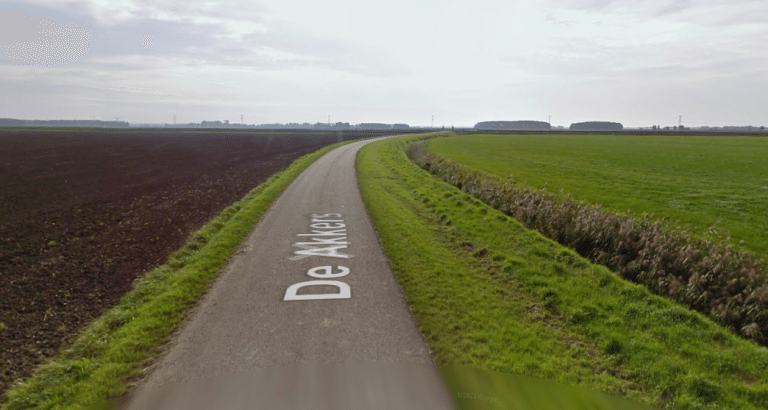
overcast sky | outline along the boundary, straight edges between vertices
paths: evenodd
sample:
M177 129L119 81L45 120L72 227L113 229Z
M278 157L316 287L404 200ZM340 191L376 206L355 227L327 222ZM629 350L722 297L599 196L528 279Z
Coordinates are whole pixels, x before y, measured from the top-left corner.
M429 125L465 126L488 120L550 120L554 126L592 120L620 121L626 126L676 125L681 114L684 125L768 125L768 0L513 0L393 0L376 2L361 0L236 0L224 1L150 0L3 0L0 11L0 118L125 120L134 123L171 123L175 114L179 123L215 120L252 123L295 122L375 122Z

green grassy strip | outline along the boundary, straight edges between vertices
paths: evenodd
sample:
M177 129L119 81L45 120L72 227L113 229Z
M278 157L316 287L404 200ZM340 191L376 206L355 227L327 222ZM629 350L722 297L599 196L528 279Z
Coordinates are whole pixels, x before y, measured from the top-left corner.
M702 313L734 330L739 335L768 347L768 275L768 268L753 254L737 251L725 241L714 243L706 241L679 229L669 228L647 216L636 218L604 211L601 206L573 200L569 195L558 195L525 187L441 157L427 150L425 143L411 145L407 152L409 159L432 174L515 219L596 263L604 265L628 280L643 285L656 294L667 297Z
M652 410L651 406L612 395L597 392L583 388L540 378L460 366L444 365L439 367L440 372L458 407L463 410L623 410Z
M636 214L648 213L697 228L701 236L716 242L730 233L735 244L743 239L745 247L768 261L768 220L766 210L768 199L768 149L768 138L760 137L617 135L471 135L430 140L429 147L432 152L477 170L503 178L513 175L516 182L538 190L546 185L548 192L569 192L577 199L600 204L608 211L625 214L628 208ZM708 228L716 225L711 234Z
M207 290L229 258L271 204L300 173L316 159L344 142L326 147L297 160L289 167L255 188L239 201L230 206L195 233L187 244L169 257L167 263L149 272L134 283L133 289L124 296L118 305L108 311L84 329L70 346L61 349L60 353L46 364L40 366L30 378L7 391L2 410L33 409L79 409L97 405L126 392L129 386L129 379L140 375L144 367L160 353L161 347L184 319L188 311Z
M370 144L361 150L357 161L359 184L370 216L419 327L438 364L455 365L543 378L620 396L664 408L694 409L705 408L744 409L768 408L768 349L738 338L701 315L651 293L643 287L626 282L605 267L590 263L570 250L526 228L513 219L432 176L408 160L404 151L415 138L407 137Z

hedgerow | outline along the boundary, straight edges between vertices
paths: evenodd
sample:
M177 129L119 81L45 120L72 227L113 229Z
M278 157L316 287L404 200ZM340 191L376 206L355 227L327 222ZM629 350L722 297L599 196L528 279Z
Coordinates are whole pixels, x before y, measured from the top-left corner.
M575 200L570 194L553 194L543 189L537 190L521 186L510 178L504 179L477 171L434 154L423 141L411 145L407 151L408 157L423 169L516 219L525 225L574 250L584 257L608 267L628 280L642 284L655 293L673 299L698 311L729 327L742 336L768 346L768 276L766 266L753 254L733 247L729 238L716 242L695 237L689 229L674 227L651 215L617 214L604 211L600 205Z

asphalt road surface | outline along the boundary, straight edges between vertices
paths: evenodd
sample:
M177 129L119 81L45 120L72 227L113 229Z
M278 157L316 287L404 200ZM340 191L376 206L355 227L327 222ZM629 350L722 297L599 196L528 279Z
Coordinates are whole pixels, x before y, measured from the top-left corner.
M455 407L431 361L430 353L416 326L382 250L362 201L355 173L355 160L358 150L372 140L355 142L330 151L306 169L288 188L261 219L166 349L136 390L129 408L206 409L447 409Z

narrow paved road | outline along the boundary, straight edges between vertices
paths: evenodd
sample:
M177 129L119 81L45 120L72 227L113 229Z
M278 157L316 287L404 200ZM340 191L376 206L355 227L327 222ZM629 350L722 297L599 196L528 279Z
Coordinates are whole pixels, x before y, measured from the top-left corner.
M165 408L376 409L446 409L454 407L431 362L430 353L415 324L384 255L361 198L355 171L356 152L371 140L344 145L324 155L301 174L265 214L173 340L161 358L138 387L130 409Z

